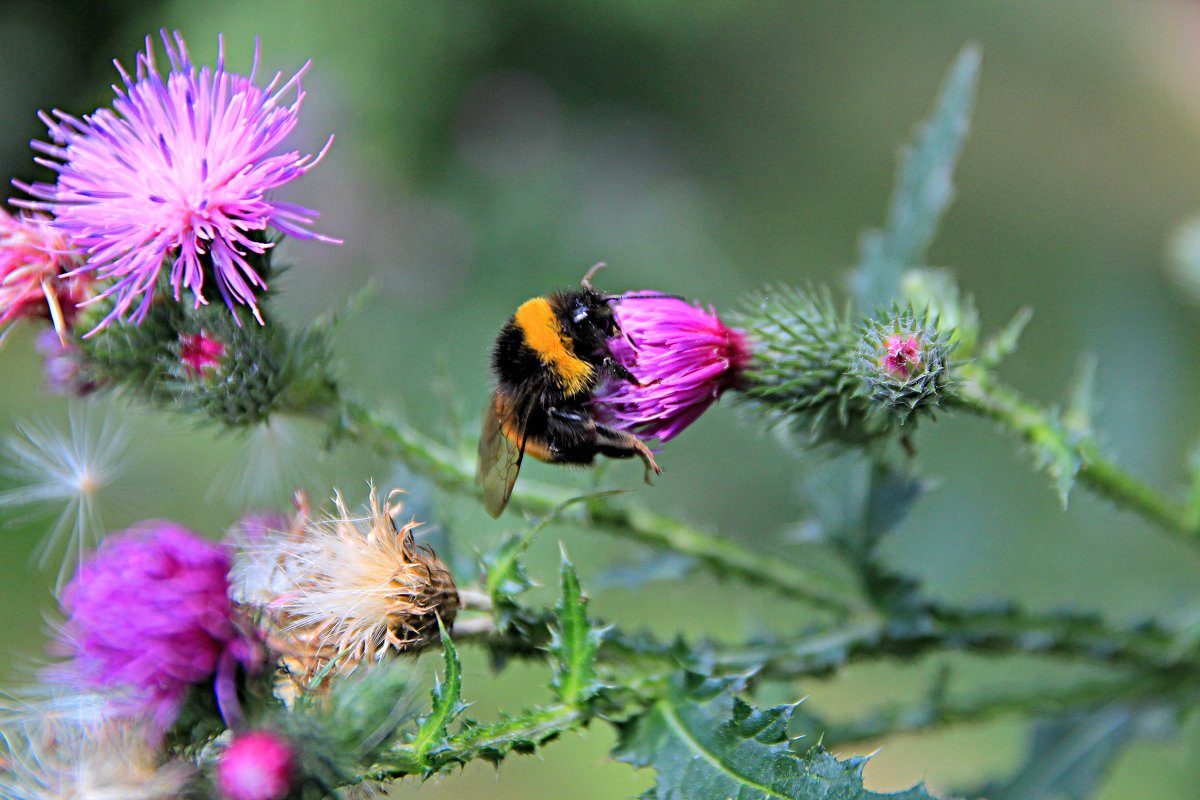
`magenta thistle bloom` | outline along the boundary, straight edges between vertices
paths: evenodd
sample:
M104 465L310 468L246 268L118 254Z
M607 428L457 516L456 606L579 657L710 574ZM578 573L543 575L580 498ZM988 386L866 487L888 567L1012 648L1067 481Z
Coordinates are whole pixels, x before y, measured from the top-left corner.
M76 305L87 297L92 280L89 276L66 277L67 273L78 265L78 260L70 251L63 237L41 215L27 214L15 217L0 208L0 332L17 319L29 317L51 318L61 341L66 342L66 329L76 316Z
M897 334L889 337L886 341L886 353L882 359L881 366L894 375L904 378L909 377L911 370L920 365L920 345L916 336L905 337Z
M226 72L222 38L215 69L193 66L181 35L160 34L171 66L166 78L160 75L150 37L132 76L115 61L125 87L117 87L113 105L80 119L58 110L41 114L54 143L32 143L45 156L36 160L58 172L57 184L15 184L37 199L22 205L54 214L54 225L87 255L81 270L112 282L99 297L114 296L114 309L96 328L125 317L141 322L151 305L159 272L168 264L176 301L184 287L192 292L197 306L207 302L202 290L208 277L231 310L238 304L247 305L261 322L255 292L267 286L250 259L272 247L262 234L268 227L299 238L338 242L307 230L317 212L268 198L269 193L307 172L320 161L333 138L317 156L276 150L296 125L304 94L299 81L308 64L280 87L278 74L264 89L253 85L259 58L258 44L250 77ZM290 105L283 97L294 91Z
M180 336L180 358L185 370L190 377L197 378L202 377L208 370L215 371L219 368L226 349L224 344L217 340L209 337L202 332L198 334L184 334Z
M687 428L726 390L740 385L750 354L742 332L726 326L716 314L676 298L633 294L626 295L614 308L622 334L608 342L614 359L634 376L639 384L611 379L594 400L598 415L612 426L666 442Z
M81 567L63 592L62 604L67 616L60 643L72 659L50 677L120 694L117 713L147 717L160 729L170 727L190 686L216 678L217 700L226 716L236 710L235 665L254 666L259 653L235 624L227 574L231 563L224 549L171 522L153 521L108 537Z
M286 741L270 731L255 731L238 736L222 753L216 765L216 782L223 796L231 800L281 800L289 795L296 765L292 749Z

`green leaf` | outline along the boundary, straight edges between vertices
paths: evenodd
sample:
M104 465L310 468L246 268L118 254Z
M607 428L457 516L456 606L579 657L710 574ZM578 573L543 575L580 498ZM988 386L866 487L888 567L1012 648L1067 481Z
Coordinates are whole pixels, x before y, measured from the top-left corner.
M1097 366L1097 359L1092 353L1081 358L1070 387L1067 406L1062 415L1063 422L1067 429L1082 437L1090 436L1092 431L1092 420L1095 404L1094 397L1095 377Z
M587 617L587 598L583 595L575 570L563 551L561 574L562 596L555 608L556 622L549 650L556 660L556 672L552 686L564 704L573 705L584 703L593 697L600 687L595 670L595 657L604 633L591 625Z
M1174 730L1174 716L1163 708L1134 708L1117 706L1077 713L1037 724L1031 737L1030 752L1025 762L1009 780L984 787L978 794L993 800L1036 800L1041 797L1059 800L1085 800L1093 796L1112 763L1134 739L1140 736L1167 736Z
M813 506L823 531L848 555L858 562L870 561L881 538L902 522L916 501L928 488L927 482L903 470L886 463L871 461L856 452L836 459L831 459L806 476L804 483L806 498Z
M732 695L735 681L705 679L691 673L673 676L666 694L644 714L622 725L614 758L639 767L653 767L657 773L657 785L642 797L687 800L773 800L777 798L795 800L930 800L931 796L919 786L897 794L879 794L865 789L861 775L867 759L855 758L840 761L818 745L803 752L787 734L796 705L781 705L759 710Z
M936 233L940 220L954 197L953 171L967 133L976 90L981 54L978 46L968 45L961 50L942 85L931 116L918 130L914 141L903 150L884 229L865 232L861 240L859 262L850 280L861 310L889 304L899 298L902 273L907 269L925 264L927 251Z
M439 618L439 627L444 656L444 674L441 680L436 679L431 694L432 703L430 713L419 720L417 730L409 740L414 759L419 764L424 765L428 756L438 753L448 747L448 725L468 707L461 700L462 673L460 661L455 647Z
M1046 469L1052 478L1063 509L1067 509L1069 495L1082 464L1082 458L1078 445L1081 438L1056 416L1049 418L1047 424L1032 432L1030 442L1038 469Z
M501 631L507 630L512 620L512 615L516 605L515 597L533 587L533 583L525 569L521 558L527 549L529 542L528 537L510 533L495 550L482 556L485 579L485 588L493 603L497 618L497 628Z
M981 349L978 361L983 368L990 369L1015 351L1021 334L1034 315L1031 307L1024 307L1018 311L1010 321L995 335L987 341Z

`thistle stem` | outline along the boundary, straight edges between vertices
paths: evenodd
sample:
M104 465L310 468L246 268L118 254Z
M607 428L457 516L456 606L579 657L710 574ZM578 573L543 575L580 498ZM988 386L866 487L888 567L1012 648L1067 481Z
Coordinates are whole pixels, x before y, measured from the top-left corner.
M1006 715L1021 715L1027 717L1040 717L1082 708L1092 708L1127 699L1137 699L1156 694L1143 678L1136 678L1094 680L1060 687L1035 686L1002 688L980 696L933 699L913 705L901 704L880 708L854 720L830 724L821 731L822 742L828 747L859 741L871 740L900 733L928 730L945 726L982 722Z
M964 407L977 414L994 420L1035 446L1047 444L1076 451L1080 461L1078 479L1097 493L1138 514L1165 530L1194 544L1200 529L1196 515L1189 513L1186 507L1163 492L1147 484L1102 455L1094 441L1087 439L1073 443L1062 425L1051 413L1025 400L1016 392L995 382L988 374L972 365L962 367L964 380L958 385L957 401Z
M591 523L616 536L695 557L721 575L739 578L753 584L770 588L824 610L842 614L868 613L866 604L845 587L835 586L825 575L802 569L782 560L754 552L740 544L705 532L671 518L634 505L618 506L598 499L585 504ZM409 467L424 474L444 490L478 496L474 462L400 423L387 419L355 401L344 401L335 435L346 436L369 445L386 455L402 459ZM542 515L554 512L575 495L571 490L522 479L509 505L527 514Z

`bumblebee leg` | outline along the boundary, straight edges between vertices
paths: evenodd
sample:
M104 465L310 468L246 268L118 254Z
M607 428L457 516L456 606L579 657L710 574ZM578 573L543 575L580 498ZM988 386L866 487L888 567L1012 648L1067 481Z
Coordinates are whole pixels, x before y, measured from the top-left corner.
M645 466L645 483L651 484L650 476L652 472L661 476L662 470L656 462L650 448L641 440L632 434L612 429L602 425L595 425L596 436L595 445L600 453L606 456L616 458L627 458L636 455L642 459Z
M635 386L641 387L657 385L661 380L659 379L646 383L642 383L627 369L610 356L604 358L603 362L603 368L618 379L623 380Z

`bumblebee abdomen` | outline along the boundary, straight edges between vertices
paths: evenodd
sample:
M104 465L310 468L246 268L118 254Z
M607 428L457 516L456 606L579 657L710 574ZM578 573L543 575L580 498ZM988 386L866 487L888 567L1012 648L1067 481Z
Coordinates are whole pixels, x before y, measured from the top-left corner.
M546 371L566 398L590 392L594 387L596 376L595 368L576 354L572 340L563 330L554 308L546 298L540 297L527 301L519 307L510 324L511 332L506 328L497 344L497 356L495 360L499 372L507 367L500 362L509 359L509 367L520 366L521 370ZM524 377L531 377L530 372L526 371Z

